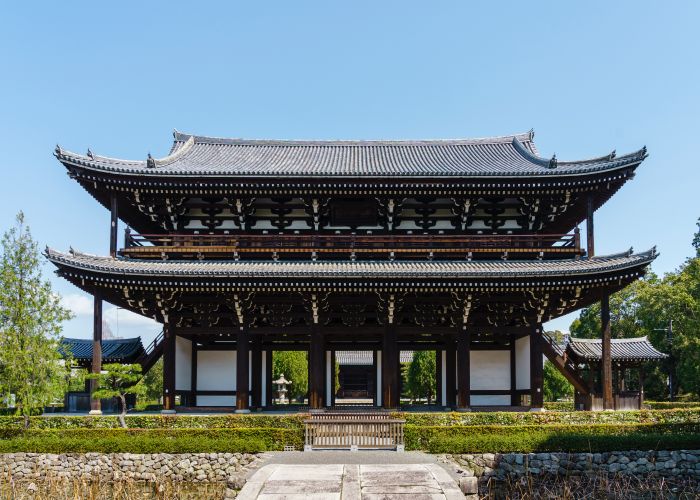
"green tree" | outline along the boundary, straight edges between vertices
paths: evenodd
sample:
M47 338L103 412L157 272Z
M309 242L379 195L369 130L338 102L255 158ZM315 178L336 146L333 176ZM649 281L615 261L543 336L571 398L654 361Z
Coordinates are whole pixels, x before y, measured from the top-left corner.
M697 223L696 224L698 228L698 230L695 234L692 243L696 251L696 257L700 257L700 218L699 218Z
M7 396L14 393L17 412L25 417L25 426L29 422L28 418L31 413L43 408L52 401L61 397L67 388L70 377L70 364L62 360L58 350L62 323L71 317L71 313L60 305L60 297L53 291L49 281L43 279L40 267L38 247L25 223L24 216L20 211L16 218L16 225L4 234L0 247L0 393Z
M163 362L161 356L153 365L143 376L142 384L145 386L144 396L149 401L160 401L163 393Z
M425 397L430 405L436 393L436 360L434 351L415 351L408 370L408 391L414 399Z
M304 351L273 351L273 376L275 380L282 374L293 383L288 387L288 398L293 399L300 400L308 393L308 372L307 353Z
M547 360L544 365L543 371L544 379L543 388L545 401L555 401L566 398L572 398L574 394L574 388L551 362Z
M120 402L120 409L119 420L121 427L126 428L125 416L127 411L126 399L126 395L130 394L137 395L143 395L146 390L145 385L140 383L143 378L142 369L139 364L127 364L111 363L103 365L101 373L87 375L86 379L93 379L97 380L97 388L93 393L94 399L118 398Z

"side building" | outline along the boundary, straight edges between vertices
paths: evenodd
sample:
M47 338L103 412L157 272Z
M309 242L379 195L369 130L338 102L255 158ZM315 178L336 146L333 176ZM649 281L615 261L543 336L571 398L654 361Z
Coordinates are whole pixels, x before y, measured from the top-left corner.
M78 183L111 213L109 256L47 250L46 254L61 276L96 298L92 370L100 370L103 300L162 322L164 332L144 353L149 363L162 354L164 362L164 412L175 411L176 396L185 407L233 407L240 412L272 406L272 351L297 350L308 351L310 408L335 405L334 352L365 351L372 352L376 407L397 408L400 403L400 352L428 350L437 352L438 404L461 410L482 406L542 408L542 355L549 355L582 396L592 388L543 335L542 323L599 301L602 305L602 399L605 408L613 408L608 296L643 275L656 251L598 256L594 254L594 214L634 173L646 156L645 148L621 157L613 153L589 160L568 162L539 157L531 133L480 139L408 141L289 141L222 139L178 133L166 158L129 161L56 149L56 156ZM118 243L118 221L128 224L122 248ZM586 225L586 244L582 245L578 225ZM93 412L100 412L99 401L93 401Z

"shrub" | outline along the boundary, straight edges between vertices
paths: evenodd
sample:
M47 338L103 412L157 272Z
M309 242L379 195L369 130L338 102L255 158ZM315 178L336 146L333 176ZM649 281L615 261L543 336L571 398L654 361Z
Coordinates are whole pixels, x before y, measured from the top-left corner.
M574 425L526 426L462 426L448 427L439 426L423 427L408 424L405 429L406 448L426 450L433 453L527 452L550 451L583 452L609 451L631 449L672 449L695 448L700 447L700 424L617 424L615 425Z
M544 402L544 409L551 411L561 411L570 412L575 410L574 403L573 401L550 401L548 402Z
M84 429L32 430L22 431L14 429L7 429L0 432L0 453L23 452L48 453L86 453L90 452L113 453L151 453L258 452L270 450L281 450L286 445L292 445L300 449L303 444L303 432L289 429L252 428L230 429L115 429Z
M700 408L700 401L673 401L675 402L663 401L660 402L656 401L644 401L644 405L654 410L671 409L681 409L696 408Z

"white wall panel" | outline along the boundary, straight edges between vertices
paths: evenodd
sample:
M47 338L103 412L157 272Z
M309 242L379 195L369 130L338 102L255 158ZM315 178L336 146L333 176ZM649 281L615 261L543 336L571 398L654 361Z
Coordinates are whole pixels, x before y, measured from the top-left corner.
M191 390L192 361L192 342L182 337L176 336L175 343L175 381L176 391L187 391Z
M382 396L383 392L382 381L382 361L381 350L376 351L376 387L375 391L376 397L376 406L382 407Z
M198 395L196 398L196 402L197 406L225 406L232 407L236 405L236 396L225 396L203 395Z
M530 389L530 345L529 335L516 340L515 348L516 362L516 389L521 390Z
M510 351L506 350L488 351L474 350L470 352L470 386L471 390L510 390Z
M197 368L197 390L223 390L236 391L236 351L221 351L198 351Z
M510 406L511 400L509 395L470 395L470 406Z

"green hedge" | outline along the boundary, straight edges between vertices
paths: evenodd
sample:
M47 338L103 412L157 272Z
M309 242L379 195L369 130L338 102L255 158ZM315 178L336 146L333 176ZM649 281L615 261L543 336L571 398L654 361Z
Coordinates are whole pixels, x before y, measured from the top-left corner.
M574 401L557 401L555 402L544 402L544 408L549 411L562 411L569 412L575 410Z
M303 448L303 432L295 429L248 428L230 429L180 429L96 429L26 430L6 429L0 432L0 453L23 452L48 453L84 453L91 452L114 453L118 452L131 453L164 453L245 452L249 453L273 450L282 450L285 445L292 445L299 449Z
M700 401L690 401L676 402L660 401L662 402L654 401L644 401L644 405L648 406L649 408L654 410L671 409L681 409L696 408L700 408Z
M435 453L533 452L544 451L589 452L635 449L700 449L700 424L616 424L612 425L489 426L455 426L457 427L407 425L405 429L406 449L420 449Z

